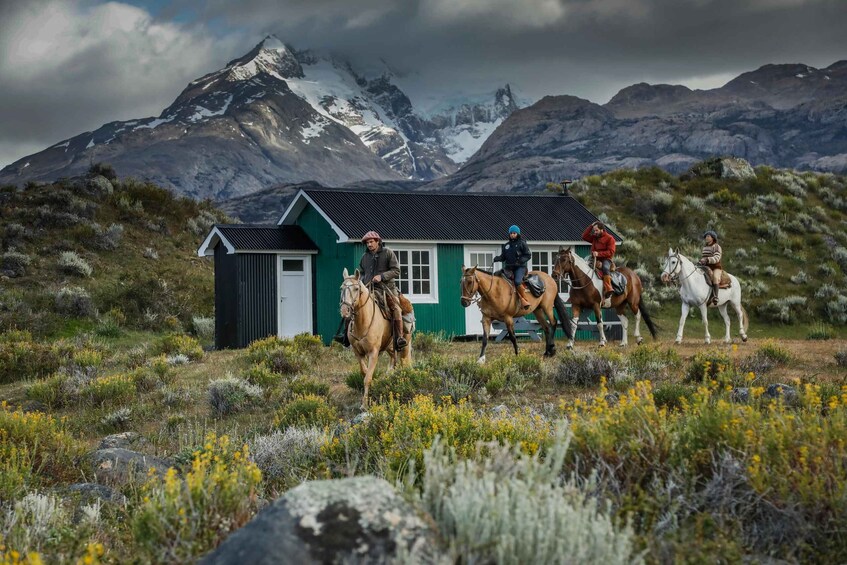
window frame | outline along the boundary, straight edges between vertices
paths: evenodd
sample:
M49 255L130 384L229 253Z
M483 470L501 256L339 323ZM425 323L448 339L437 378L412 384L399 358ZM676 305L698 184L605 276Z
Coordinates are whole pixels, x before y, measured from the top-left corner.
M396 254L400 268L401 274L394 282L402 293L402 281L403 262L401 258L401 253L408 253L410 261L412 252L427 252L429 255L429 263L425 265L429 267L430 292L427 294L415 294L411 292L413 289L413 280L409 278L409 293L403 293L412 303L423 303L434 304L438 303L438 292L437 245L421 245L393 244L389 246ZM411 276L413 264L408 264L409 273ZM421 267L425 264L421 262ZM426 280L422 278L419 280Z
M546 272L552 276L552 269L558 254L558 248L549 248L542 246L531 248L531 254L542 253L547 254L548 264L548 270ZM566 301L569 299L569 284L563 281L557 281L559 296ZM538 270L531 258L528 264L528 270Z

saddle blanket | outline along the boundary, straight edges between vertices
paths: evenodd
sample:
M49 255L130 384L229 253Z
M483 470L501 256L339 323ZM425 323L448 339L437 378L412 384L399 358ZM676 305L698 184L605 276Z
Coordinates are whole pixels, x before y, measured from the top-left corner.
M545 285L544 283L538 274L527 274L524 278L524 282L526 286L535 297L539 297L543 295L545 290ZM514 280L512 272L504 270L497 270L494 274L503 278L508 281L514 286Z
M726 289L731 287L731 280L729 275L726 271L722 271L721 278L719 285L719 289ZM712 274L711 269L707 268L703 268L704 274L707 284L712 285Z

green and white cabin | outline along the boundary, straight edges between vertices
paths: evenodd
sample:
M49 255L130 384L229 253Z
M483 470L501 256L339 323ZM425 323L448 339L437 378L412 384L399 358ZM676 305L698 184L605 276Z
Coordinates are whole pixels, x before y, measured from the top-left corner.
M580 239L584 228L598 218L571 196L548 194L393 192L308 188L299 191L275 225L238 224L213 226L198 251L199 256L213 256L215 262L216 348L239 348L268 335L290 337L303 332L318 335L328 344L339 323L339 297L343 269L354 272L365 249L360 240L365 233L374 229L397 255L402 268L398 286L414 305L418 331L443 332L446 336L481 335L481 314L476 304L466 309L460 305L461 265L490 269L511 224L518 224L532 251L531 269L551 272L559 246L570 245L582 256L589 254L589 246ZM562 298L568 300L567 284L560 283ZM577 337L587 337L590 333L579 331Z

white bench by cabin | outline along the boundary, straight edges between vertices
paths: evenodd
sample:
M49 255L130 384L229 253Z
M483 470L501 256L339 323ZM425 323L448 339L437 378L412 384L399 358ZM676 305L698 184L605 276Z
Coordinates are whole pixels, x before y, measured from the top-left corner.
M528 336L532 341L536 342L541 340L539 334L541 327L537 320L520 317L515 319L515 332L516 336ZM622 335L622 326L619 318L614 310L604 310L603 313L605 332L608 339L621 339ZM495 338L495 342L500 342L508 335L505 324L495 319L492 323L492 330L499 331ZM577 327L577 331L588 331L596 334L597 330L596 323L587 319L581 318Z

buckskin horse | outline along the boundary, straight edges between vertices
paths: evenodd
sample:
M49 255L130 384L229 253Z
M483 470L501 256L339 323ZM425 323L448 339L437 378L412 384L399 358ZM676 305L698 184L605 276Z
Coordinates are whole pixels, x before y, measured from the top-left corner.
M369 389L378 361L379 354L385 350L390 356L390 370L398 363L402 366L411 364L412 342L411 335L414 330L414 323L407 329L404 322L404 336L408 344L398 352L394 350L392 321L383 316L370 289L361 281L358 269L351 277L345 267L343 274L344 279L341 286L340 313L342 317L352 318L348 328L348 337L353 351L358 359L364 383L363 408L367 409Z
M683 330L690 308L695 307L700 309L702 321L705 331L705 343L709 344L711 340L708 327L707 303L710 295L711 288L702 269L697 267L692 261L678 251L669 248L661 275L661 280L666 284L673 282L679 284L679 290L682 301L681 310L681 315L675 343L681 345L683 338ZM727 303L732 304L739 318L740 335L743 342L747 342L748 316L741 303L741 290L739 282L735 276L725 273L731 282L729 288L719 288L717 307L725 323L725 343L731 343L731 324L727 309Z
M560 248L553 270L553 276L558 279L566 275L571 278L570 301L572 306L573 316L571 322L574 334L583 309L592 309L595 314L601 347L605 346L607 340L604 332L601 306L603 282L586 260L572 252L571 247ZM643 339L640 333L640 322L643 318L653 338L657 335L656 329L641 299L643 289L641 281L637 274L630 269L623 267L617 269L626 279L626 290L622 295L612 295L611 306L619 316L621 321L623 337L620 345L624 347L628 345L628 330L629 322L626 313L627 306L635 316L634 336L638 344L642 343ZM572 337L567 344L568 349L572 349L574 345Z
M559 315L565 334L572 340L569 324L565 323L567 315L564 303L558 294L558 285L548 274L540 271L530 271L527 276L538 275L544 283L544 292L539 298L527 293L530 304L529 309L523 309L513 284L501 276L463 265L461 284L461 305L466 308L477 301L482 312L483 339L478 363L484 363L486 359L485 354L492 320L499 320L505 324L516 355L519 353L514 327L514 318L533 312L545 333L545 357L555 356L556 350L554 338L557 324L554 314L554 308Z

